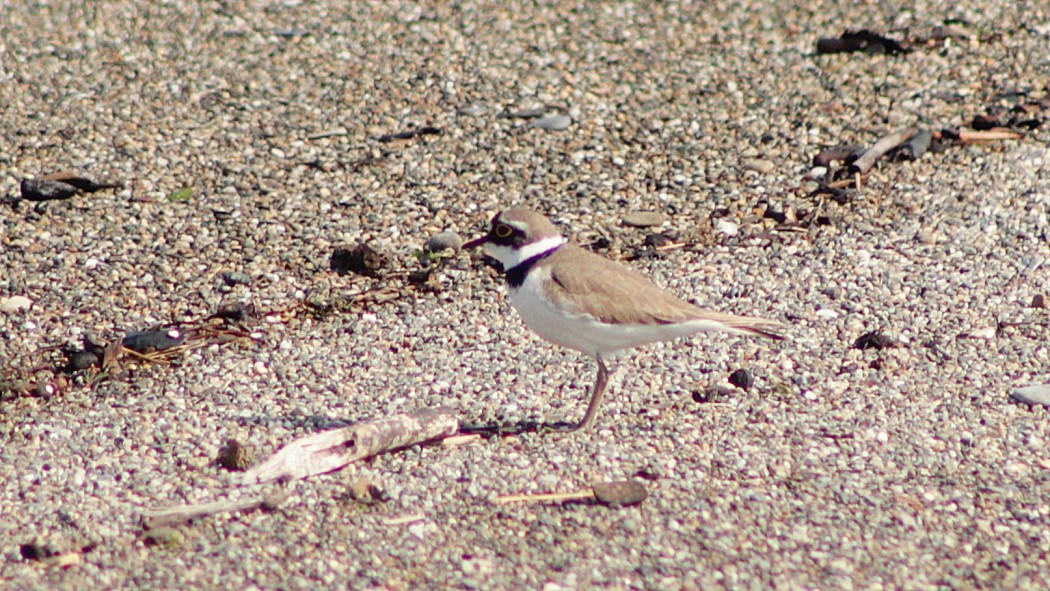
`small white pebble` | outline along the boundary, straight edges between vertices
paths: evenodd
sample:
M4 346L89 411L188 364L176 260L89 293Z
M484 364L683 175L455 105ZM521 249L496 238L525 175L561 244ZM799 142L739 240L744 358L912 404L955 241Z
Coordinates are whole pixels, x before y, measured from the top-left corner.
M723 218L720 218L714 222L714 226L715 230L720 233L727 236L736 236L739 232L739 225Z
M31 308L33 301L24 296L12 296L10 297L0 299L0 311L7 313L15 312L21 310Z

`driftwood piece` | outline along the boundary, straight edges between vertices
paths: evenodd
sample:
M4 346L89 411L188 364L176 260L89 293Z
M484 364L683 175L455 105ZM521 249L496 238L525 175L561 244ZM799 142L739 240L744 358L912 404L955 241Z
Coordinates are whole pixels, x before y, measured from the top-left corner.
M867 150L851 164L850 169L853 173L860 174L864 174L868 172L880 158L898 146L912 139L919 131L916 127L911 127L899 130L884 137L877 141L872 147Z
M993 128L995 129L977 130L960 130L958 134L959 141L963 143L977 143L1004 140L1016 140L1025 138L1025 134L1021 131L1003 128Z
M921 129L911 138L893 150L891 156L893 161L913 161L918 159L930 148L933 138L933 132L928 129Z
M144 529L149 530L161 527L174 527L202 517L222 513L254 510L259 508L274 509L286 500L288 494L282 490L264 496L235 500L226 500L162 509L157 509L146 511L143 516L143 523Z
M459 422L454 413L447 409L435 409L415 412L357 424L308 436L290 443L264 462L247 471L239 484L246 485L300 479L337 470L354 461L380 453L454 434L459 431Z

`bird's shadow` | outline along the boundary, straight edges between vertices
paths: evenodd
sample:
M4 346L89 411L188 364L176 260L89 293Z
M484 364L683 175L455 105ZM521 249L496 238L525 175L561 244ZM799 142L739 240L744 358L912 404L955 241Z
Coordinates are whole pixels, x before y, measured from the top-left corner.
M576 430L577 424L564 421L550 423L546 422L525 420L512 423L466 423L460 426L460 435L477 435L486 438L500 437L530 433L545 434L569 433Z

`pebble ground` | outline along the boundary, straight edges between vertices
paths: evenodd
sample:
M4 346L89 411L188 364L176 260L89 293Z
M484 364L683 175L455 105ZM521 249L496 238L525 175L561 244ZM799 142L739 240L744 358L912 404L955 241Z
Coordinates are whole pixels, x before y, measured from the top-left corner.
M120 372L89 385L82 372L54 397L4 395L0 409L0 586L12 589L421 589L1046 589L1050 580L1050 414L1009 400L1012 389L1050 381L1047 310L1028 305L1050 289L1050 132L1045 125L1022 140L956 148L911 162L881 164L846 204L810 196L813 154L842 142L866 145L903 126L958 127L990 107L1050 93L1050 9L1045 2L848 3L823 1L663 3L625 2L65 2L9 4L0 21L0 298L27 297L32 308L0 313L0 379L51 379L61 356L52 348L207 316L224 302L252 302L261 313L254 342L196 349L165 365L125 363ZM526 331L504 299L502 283L474 254L460 253L445 261L426 290L392 275L375 279L332 273L328 258L337 246L368 241L401 273L422 268L417 253L438 232L472 238L496 210L512 205L542 209L575 240L648 273L669 290L712 308L773 318L790 325L791 340L774 344L717 335L646 348L622 358L597 430L573 436L527 433L448 448L428 445L378 457L356 469L291 484L282 510L206 517L158 545L148 543L139 520L145 509L261 493L234 487L213 458L233 437L263 456L335 419L357 420L436 406L455 408L466 422L578 419L595 370L590 361L542 342ZM493 502L502 495L587 489L592 483L629 478L644 482L650 497L638 508ZM816 40L868 27L902 40L922 37L947 24L957 34L904 55L815 54ZM20 180L71 168L124 187L38 204L19 199ZM753 372L755 385L706 404L693 399L740 367ZM329 301L382 288L398 296L384 302L362 300L326 314L304 313L303 301ZM367 506L347 495L360 475L371 478L389 499ZM80 559L64 568L22 557L24 543ZM651 232L661 232L683 247L634 258ZM871 330L894 337L896 348L857 350L852 344ZM657 228L623 224L636 211L664 214ZM379 137L429 127L442 131L385 143ZM541 120L499 116L536 110Z

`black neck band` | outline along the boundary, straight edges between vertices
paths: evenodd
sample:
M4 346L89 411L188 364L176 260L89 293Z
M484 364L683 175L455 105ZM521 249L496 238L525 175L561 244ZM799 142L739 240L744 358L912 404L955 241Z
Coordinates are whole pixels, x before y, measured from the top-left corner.
M528 273L535 264L549 256L559 249L563 245L559 245L546 251L533 256L520 263L514 267L505 271L505 276L510 286L514 288L518 288L523 284Z

